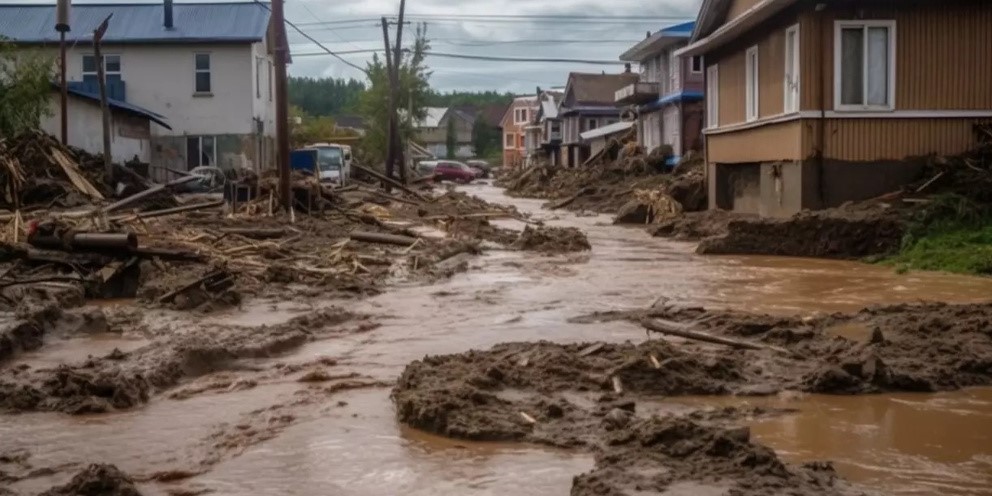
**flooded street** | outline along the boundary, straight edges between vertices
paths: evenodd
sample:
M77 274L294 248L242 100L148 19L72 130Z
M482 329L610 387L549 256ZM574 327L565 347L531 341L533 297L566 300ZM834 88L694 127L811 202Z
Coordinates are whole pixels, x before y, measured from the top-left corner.
M380 326L367 332L346 334L312 342L278 361L293 366L329 356L337 361L335 372L353 372L390 384L410 361L429 355L455 353L516 341L588 342L645 341L643 328L627 321L580 325L567 319L592 312L644 308L660 297L681 305L803 315L856 311L870 305L925 301L980 302L992 296L992 279L933 273L896 274L891 268L839 261L762 257L702 257L694 254L694 244L649 237L642 229L611 226L609 217L540 210L541 201L506 198L498 188L477 184L463 189L488 201L511 204L553 225L578 227L588 234L592 252L549 257L496 249L472 260L468 271L431 286L405 285L366 300L325 302L372 315ZM26 448L39 467L99 461L113 463L128 473L150 474L201 459L208 470L179 484L147 481L141 487L149 494L168 494L177 488L212 490L211 494L472 495L568 495L573 477L593 467L592 455L512 443L476 443L447 439L408 429L397 422L387 386L339 391L315 404L293 405L308 386L286 379L241 391L230 390L179 400L161 396L130 412L79 417L36 413L0 416L0 443L4 449ZM980 495L992 488L992 389L968 389L954 393L841 396L785 395L770 398L690 397L638 404L639 413L744 404L793 409L793 413L752 422L754 439L775 449L787 461L831 460L842 477L886 494ZM290 414L293 422L261 442L232 449L236 455L217 457L211 452L212 440L241 421ZM309 309L305 305L247 305L240 312L210 316L209 321L277 324ZM21 358L31 363L52 365L74 355L67 340ZM12 486L28 495L65 480L65 474L27 479ZM107 338L99 335L82 348L107 352ZM859 336L868 330L841 327L837 335ZM113 347L138 347L144 342L137 339ZM517 220L500 224L519 229Z

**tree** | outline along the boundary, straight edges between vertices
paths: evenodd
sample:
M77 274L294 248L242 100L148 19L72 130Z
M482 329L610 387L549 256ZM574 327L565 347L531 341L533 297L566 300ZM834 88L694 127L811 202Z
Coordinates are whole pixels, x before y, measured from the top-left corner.
M457 131L454 117L449 117L447 124L446 135L446 143L447 159L455 159L458 144L457 135Z
M0 137L15 135L26 129L37 128L40 124L40 119L49 112L48 104L52 94L53 61L36 53L19 49L0 38Z
M487 123L483 115L479 114L476 117L472 130L472 142L475 155L479 157L485 157L495 150L499 148L500 135L497 129Z
M329 142L334 141L334 137L338 135L335 122L331 117L325 116L320 116L316 117L308 115L298 107L292 105L289 112L290 114L290 139L292 148L298 147L317 142Z
M428 80L431 74L425 63L425 53L429 48L429 42L426 37L426 24L417 26L413 48L404 51L399 66L399 98L398 105L403 111L398 125L401 141L413 136L414 124L426 118L426 102L430 90ZM369 83L359 99L359 111L368 126L362 144L362 154L365 159L373 163L381 163L385 160L389 115L389 98L390 84L384 61L376 54L366 67Z
M290 103L301 108L307 114L315 116L332 116L356 112L361 94L366 89L365 84L360 81L352 79L317 78L305 77L290 77L288 81L288 90Z

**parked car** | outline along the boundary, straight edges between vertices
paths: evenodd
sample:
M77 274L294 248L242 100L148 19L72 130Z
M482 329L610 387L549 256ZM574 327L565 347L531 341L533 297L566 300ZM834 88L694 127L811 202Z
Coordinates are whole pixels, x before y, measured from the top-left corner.
M484 160L475 159L466 161L466 163L468 166L481 172L479 177L484 178L489 178L492 172L492 168L488 162Z
M460 162L450 161L438 161L434 171L435 179L439 181L445 180L460 183L466 184L477 178L476 172L465 164Z
M432 160L426 160L418 162L416 169L417 174L421 176L428 176L434 174L435 169L439 162Z

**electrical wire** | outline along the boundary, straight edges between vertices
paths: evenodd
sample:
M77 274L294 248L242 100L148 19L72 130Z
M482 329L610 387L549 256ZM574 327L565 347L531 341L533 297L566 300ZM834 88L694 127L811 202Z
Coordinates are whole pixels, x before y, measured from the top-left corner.
M301 35L311 41L328 54L333 56L345 64L360 71L367 76L369 75L365 69L347 60L325 46L298 27L291 21L284 19L284 23L290 26ZM271 12L271 8L258 0L254 0L256 4L261 6Z

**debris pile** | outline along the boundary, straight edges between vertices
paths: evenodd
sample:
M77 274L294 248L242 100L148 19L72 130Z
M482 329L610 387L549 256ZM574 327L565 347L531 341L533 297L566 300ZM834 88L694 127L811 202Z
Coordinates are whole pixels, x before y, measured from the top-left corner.
M65 485L54 487L40 494L40 496L141 496L132 479L114 465L106 464L91 464L72 478L72 480Z
M511 246L516 249L541 252L546 254L576 252L590 250L591 246L586 236L581 230L571 227L552 227L546 226L532 227L528 225L519 235L517 239Z
M645 157L638 148L621 152L613 162L597 162L577 168L542 166L513 170L500 178L497 184L506 188L508 195L549 199L547 207L618 214L616 223L654 223L673 216L678 212L702 210L706 208L706 192L701 156L691 153L671 172L666 172L660 152Z

